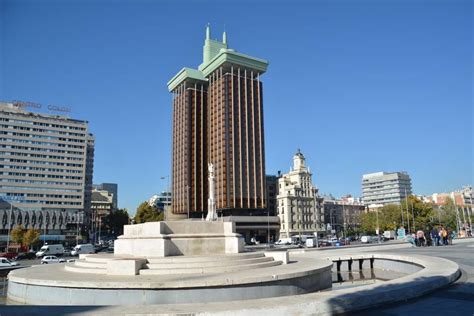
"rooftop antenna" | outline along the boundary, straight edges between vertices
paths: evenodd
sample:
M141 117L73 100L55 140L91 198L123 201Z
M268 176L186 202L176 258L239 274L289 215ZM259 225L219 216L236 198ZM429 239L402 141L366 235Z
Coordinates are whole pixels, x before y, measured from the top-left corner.
M223 38L222 40L223 44L227 44L227 38L225 24L224 27Z
M211 34L210 23L208 23L206 27L206 39L209 40L211 36Z

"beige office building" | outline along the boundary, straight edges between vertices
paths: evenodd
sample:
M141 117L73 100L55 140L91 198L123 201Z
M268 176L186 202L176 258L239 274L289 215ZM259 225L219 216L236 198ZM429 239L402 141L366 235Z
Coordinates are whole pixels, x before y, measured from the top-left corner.
M9 228L21 225L27 228L41 229L41 239L47 241L66 241L75 242L81 234L85 234L90 217L89 210L92 181L94 137L88 133L88 121L71 119L61 115L42 114L31 112L25 109L43 107L39 104L24 102L0 103L0 248L5 245Z

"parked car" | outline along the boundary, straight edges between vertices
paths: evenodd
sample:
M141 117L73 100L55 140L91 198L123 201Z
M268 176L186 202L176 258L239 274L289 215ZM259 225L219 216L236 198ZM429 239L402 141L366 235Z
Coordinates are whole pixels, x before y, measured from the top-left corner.
M19 253L9 252L2 252L4 253L0 253L0 257L10 259L14 259L18 254Z
M3 257L1 258L0 259L0 267L7 267L18 266L19 264L19 263L14 261L10 261L9 259Z
M42 264L62 263L65 262L65 259L61 259L55 256L46 256L42 258L41 263Z
M376 236L362 236L360 240L363 243L374 243L378 241L378 237ZM382 238L379 240L383 241Z
M319 240L319 247L325 247L330 246L332 245L330 241L326 239L321 239L323 240Z
M34 252L25 252L27 253L22 253L18 254L15 258L15 260L29 260L36 259L36 256Z

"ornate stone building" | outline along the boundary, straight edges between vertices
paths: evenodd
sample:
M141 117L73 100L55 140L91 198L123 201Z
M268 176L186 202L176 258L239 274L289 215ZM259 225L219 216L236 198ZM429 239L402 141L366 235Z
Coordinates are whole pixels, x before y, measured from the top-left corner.
M280 221L280 238L287 238L295 235L304 234L312 234L324 231L324 222L322 208L322 198L318 196L318 188L313 185L312 180L312 174L306 165L304 156L299 150L293 157L293 167L289 173L282 175L278 181L278 191L277 202L278 214Z

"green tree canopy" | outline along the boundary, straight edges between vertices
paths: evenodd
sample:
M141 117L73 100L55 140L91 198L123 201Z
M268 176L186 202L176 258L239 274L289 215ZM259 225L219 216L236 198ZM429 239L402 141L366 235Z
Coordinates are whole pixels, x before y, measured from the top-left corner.
M367 233L375 232L377 225L377 211L378 213L378 220L380 231L382 232L386 230L395 230L404 223L406 228L408 228L408 220L410 223L410 230L417 230L421 229L426 231L431 229L436 222L435 213L431 204L425 203L416 197L412 195L406 200L402 200L400 205L394 204L389 204L382 207L376 211L370 211L361 215L361 229ZM403 213L403 222L402 219L402 211Z
M34 229L30 228L25 233L23 238L23 242L24 246L29 247L34 244L38 242L39 240L40 235L40 231L38 229Z
M137 211L135 217L134 216L135 223L141 223L158 221L162 221L164 217L164 213L162 212L157 208L149 205L147 201L141 203L137 209Z
M21 245L23 245L23 243L25 231L24 227L21 225L17 225L12 229L10 233L12 241Z
M404 216L405 223L408 229L408 221L410 224L410 229L415 231L420 229L426 231L431 229L436 223L436 216L431 203L425 203L414 195L410 195L407 199L402 200L400 206L402 209Z
M362 213L360 218L361 224L361 230L366 233L371 234L375 233L376 227L376 214L377 213L373 212Z
M119 209L113 212L112 212L104 218L104 224L105 228L108 232L108 233L112 234L116 236L124 234L123 233L123 226L129 224L129 215L127 209Z
M439 214L438 214L440 222L440 224L443 224L446 228L455 229L457 228L457 209L453 199L451 197L447 197L444 204L439 210Z

